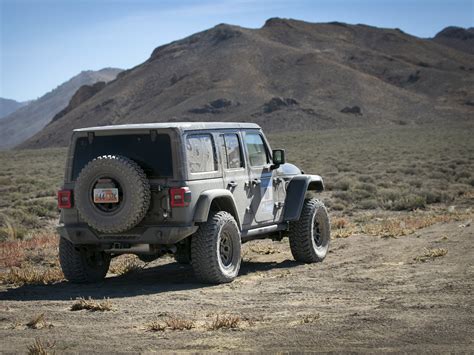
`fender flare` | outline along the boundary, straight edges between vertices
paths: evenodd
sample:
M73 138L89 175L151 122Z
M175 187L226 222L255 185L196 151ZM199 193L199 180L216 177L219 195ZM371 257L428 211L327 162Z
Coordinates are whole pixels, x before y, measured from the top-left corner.
M284 220L287 221L294 221L299 219L303 206L306 192L309 190L320 192L324 190L324 185L322 177L318 175L308 175L304 174L293 177L290 181L287 188L287 192L285 201Z
M196 204L194 215L194 222L202 223L207 221L212 203L215 199L219 199L221 201L226 205L224 210L232 214L235 219L240 231L241 229L241 224L239 216L233 195L229 190L223 189L213 189L202 192Z

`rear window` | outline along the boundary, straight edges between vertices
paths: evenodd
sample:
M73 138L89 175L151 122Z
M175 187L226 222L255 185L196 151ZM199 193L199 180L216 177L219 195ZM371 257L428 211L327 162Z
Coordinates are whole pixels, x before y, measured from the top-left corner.
M72 180L76 180L83 167L90 161L97 157L104 155L119 155L124 156L134 161L143 168L148 177L173 177L172 159L170 137L166 134L157 134L153 141L150 134L136 134L132 135L95 136L91 144L86 136L77 139L74 155L72 174Z
M198 135L191 135L187 136L186 141L186 150L189 169L191 173L199 173L217 171L217 166L213 142L211 135L203 134Z

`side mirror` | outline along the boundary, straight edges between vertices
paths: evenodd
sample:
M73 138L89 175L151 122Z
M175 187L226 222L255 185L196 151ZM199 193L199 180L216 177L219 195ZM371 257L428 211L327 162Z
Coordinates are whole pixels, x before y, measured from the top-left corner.
M285 163L285 150L281 149L275 149L272 151L273 161L272 169L276 169L277 168L281 165Z

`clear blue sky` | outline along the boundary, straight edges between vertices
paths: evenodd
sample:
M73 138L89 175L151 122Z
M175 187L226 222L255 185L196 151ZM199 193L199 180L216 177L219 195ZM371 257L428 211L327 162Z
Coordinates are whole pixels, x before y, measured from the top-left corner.
M261 27L267 18L274 17L294 18L312 22L340 21L354 24L361 23L382 27L399 28L408 33L422 37L432 37L440 30L449 25L468 27L474 26L474 0L351 0L347 1L337 0L206 0L202 1L140 0L0 0L1 51L0 62L0 96L20 100L35 99L81 71L89 69L95 70L110 66L124 68L131 68L147 59L155 47L211 27L219 23L228 23L253 28Z

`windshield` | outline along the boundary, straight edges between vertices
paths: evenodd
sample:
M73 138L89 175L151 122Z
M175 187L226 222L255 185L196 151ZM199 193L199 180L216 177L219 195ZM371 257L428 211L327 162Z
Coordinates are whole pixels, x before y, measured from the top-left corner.
M173 177L172 159L170 138L168 134L157 134L153 138L148 134L131 134L129 135L99 136L95 136L90 144L88 137L81 137L76 140L72 173L72 180L76 180L83 167L90 161L102 155L120 155L128 158L134 161L141 166L144 170L148 177Z

